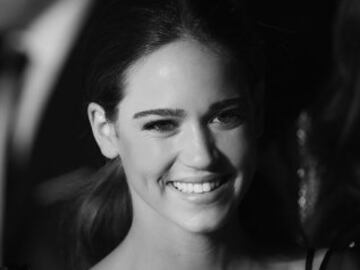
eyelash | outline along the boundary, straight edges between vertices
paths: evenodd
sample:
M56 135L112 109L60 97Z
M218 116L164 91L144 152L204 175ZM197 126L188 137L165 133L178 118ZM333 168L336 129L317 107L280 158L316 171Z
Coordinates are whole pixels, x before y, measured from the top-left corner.
M228 109L230 110L226 110L218 112L212 117L210 122L214 124L218 125L222 128L229 129L233 128L243 123L246 119L246 113L238 109ZM229 118L231 119L216 120L218 121L215 120L220 118L221 117L225 118Z
M161 133L171 132L175 130L178 126L178 124L176 121L169 119L165 119L163 120L159 120L151 121L145 124L142 129L148 131L153 131Z
M246 114L238 109L230 109L215 113L210 119L209 124L214 124L223 129L230 129L240 125L246 120ZM159 120L156 120L148 122L143 125L142 130L154 132L159 133L171 133L177 130L180 125L178 121L171 119L163 119ZM231 118L224 120L215 120L221 117Z

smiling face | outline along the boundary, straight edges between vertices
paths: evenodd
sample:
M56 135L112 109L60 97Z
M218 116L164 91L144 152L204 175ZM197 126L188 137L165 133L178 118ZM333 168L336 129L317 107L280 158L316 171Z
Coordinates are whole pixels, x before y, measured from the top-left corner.
M234 214L241 198L252 176L254 164L255 140L252 105L246 80L234 70L241 70L224 54L218 53L197 42L189 40L182 40L168 44L136 62L128 71L126 77L125 96L118 106L117 120L112 125L113 133L110 145L100 145L104 153L115 152L120 156L132 198L134 217L149 217L146 221L153 220L163 223L175 225L188 231L203 233L215 231ZM108 147L114 147L107 152Z

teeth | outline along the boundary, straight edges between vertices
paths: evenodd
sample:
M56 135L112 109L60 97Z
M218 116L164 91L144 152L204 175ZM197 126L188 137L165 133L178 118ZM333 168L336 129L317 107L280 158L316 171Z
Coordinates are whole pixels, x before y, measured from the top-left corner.
M218 182L211 182L199 183L191 184L193 183L176 182L172 182L172 185L177 189L182 192L187 193L194 193L198 194L210 192L220 186L220 181L216 181Z
M188 184L184 184L186 185L186 189L184 191L188 193L190 193L194 192L194 185L193 185L189 183Z
M194 193L202 193L203 189L202 188L202 184L194 184Z
M202 187L203 192L209 192L211 189L211 184L209 183L204 183L203 182Z

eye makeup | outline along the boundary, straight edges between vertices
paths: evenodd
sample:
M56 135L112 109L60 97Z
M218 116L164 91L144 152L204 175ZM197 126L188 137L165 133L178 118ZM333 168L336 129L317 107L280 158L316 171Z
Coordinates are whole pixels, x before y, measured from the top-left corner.
M231 129L238 126L247 120L249 111L249 101L245 98L238 97L224 100L215 103L211 105L208 111L203 118L205 124L218 129ZM172 134L178 130L183 120L188 115L184 109L161 108L159 109L152 109L138 112L134 114L133 119L139 119L143 118L147 121L141 124L141 130L164 135Z
M173 119L157 119L159 120L154 120L146 122L142 127L142 130L147 131L149 131L161 133L172 132L176 130L179 126L179 122Z

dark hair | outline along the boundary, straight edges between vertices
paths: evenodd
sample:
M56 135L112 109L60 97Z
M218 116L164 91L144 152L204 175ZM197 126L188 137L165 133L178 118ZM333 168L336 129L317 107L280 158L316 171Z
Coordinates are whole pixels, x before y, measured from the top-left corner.
M123 97L126 73L130 66L140 58L154 51L164 45L183 38L190 38L230 53L234 59L240 59L247 67L250 86L258 79L259 55L261 55L257 49L262 45L257 37L244 13L243 5L240 1L206 0L189 1L183 0L120 0L111 2L103 12L93 29L93 35L89 38L88 63L89 71L87 77L87 101L97 103L103 107L110 122L116 119L117 106ZM118 160L110 160L105 167L101 168L88 182L88 186L82 190L79 196L76 217L75 231L77 261L84 260L90 265L98 261L117 246L126 235L131 224L131 206L130 197L126 181Z

